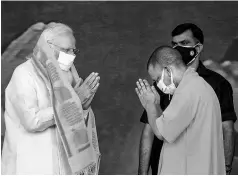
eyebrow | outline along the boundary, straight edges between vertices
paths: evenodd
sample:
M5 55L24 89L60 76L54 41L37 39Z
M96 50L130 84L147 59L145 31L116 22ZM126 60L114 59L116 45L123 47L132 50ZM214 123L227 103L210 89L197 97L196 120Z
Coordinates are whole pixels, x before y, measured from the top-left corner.
M184 40L177 42L172 41L171 44L172 42L172 46L173 45L186 42L190 43L191 41L187 39L184 39Z

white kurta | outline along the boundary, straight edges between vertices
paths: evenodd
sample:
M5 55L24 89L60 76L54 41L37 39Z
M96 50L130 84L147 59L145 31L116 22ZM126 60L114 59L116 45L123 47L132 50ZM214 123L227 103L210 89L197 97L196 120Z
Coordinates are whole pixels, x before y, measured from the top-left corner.
M53 110L50 106L50 98L48 90L42 79L37 75L30 59L16 68L8 85L5 91L6 99L5 121L6 125L6 130L2 154L2 162L1 166L2 174L19 174L23 175L28 174L35 175L50 175L63 173L62 170L62 161L59 155L59 151L56 139L56 130L53 117Z
M161 153L158 174L167 175L225 175L225 164L223 142L221 115L220 106L217 96L211 86L192 69L188 69L185 73L181 82L175 92L170 104L160 117L156 121L157 126L160 133L164 139L164 144Z

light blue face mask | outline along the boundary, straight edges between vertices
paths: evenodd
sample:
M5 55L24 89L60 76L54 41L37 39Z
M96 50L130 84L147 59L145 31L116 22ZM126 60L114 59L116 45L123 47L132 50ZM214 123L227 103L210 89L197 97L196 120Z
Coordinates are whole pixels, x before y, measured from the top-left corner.
M65 52L60 51L58 59L59 66L62 70L67 71L70 69L73 64L74 60L76 56L71 54L63 53Z
M173 75L171 71L170 69L171 77L171 84L167 86L167 84L166 86L163 80L164 80L164 70L166 69L163 69L161 78L157 84L157 86L160 90L166 94L173 95L176 89L176 87L173 81Z

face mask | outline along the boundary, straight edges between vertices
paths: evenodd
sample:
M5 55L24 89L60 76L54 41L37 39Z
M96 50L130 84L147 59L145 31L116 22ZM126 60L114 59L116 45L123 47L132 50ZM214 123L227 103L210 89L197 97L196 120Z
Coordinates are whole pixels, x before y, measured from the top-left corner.
M182 58L185 64L188 65L193 62L199 53L197 52L195 48L199 43L194 46L183 46L177 45L172 48L174 48L179 51L182 56Z
M168 94L173 95L174 91L175 91L176 87L173 81L173 77L172 72L170 72L171 74L171 84L168 86L165 85L163 79L164 81L164 69L163 69L161 78L159 82L158 81L157 86L160 90L166 94Z
M58 60L59 66L62 70L66 71L70 71L69 70L71 67L73 63L76 56L71 54L68 54L64 52L60 51L59 54Z

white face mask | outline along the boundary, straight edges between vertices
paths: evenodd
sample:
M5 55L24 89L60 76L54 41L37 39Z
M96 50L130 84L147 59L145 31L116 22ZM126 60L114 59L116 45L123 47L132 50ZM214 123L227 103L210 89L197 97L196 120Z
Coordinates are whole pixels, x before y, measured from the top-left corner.
M163 69L161 78L157 84L157 86L160 90L166 94L168 94L173 95L174 91L175 93L176 87L173 81L173 76L171 71L171 84L168 86L166 86L163 80L164 80L164 69Z
M67 54L67 53L60 51L59 54L58 60L59 66L62 70L66 71L70 71L69 70L73 64L74 60L76 56L71 54Z

